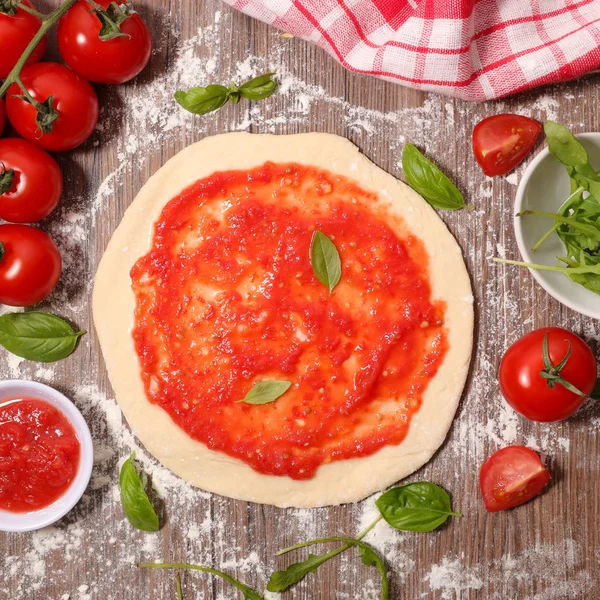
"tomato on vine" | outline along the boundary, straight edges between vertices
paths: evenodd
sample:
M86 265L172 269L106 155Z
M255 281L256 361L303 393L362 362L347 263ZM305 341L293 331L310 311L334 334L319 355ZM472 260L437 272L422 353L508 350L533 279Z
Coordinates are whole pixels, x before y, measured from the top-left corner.
M42 20L37 16L28 12L20 7L16 7L11 3L0 2L0 79L6 79L31 41L42 25ZM44 54L47 46L47 37L44 37L28 59L26 64L32 64L40 61ZM34 10L32 3L28 0L21 0L21 4L30 9Z
M49 62L32 65L22 70L20 77L24 90L17 83L13 83L7 93L6 107L9 120L17 132L23 137L48 150L55 151L71 150L84 142L92 133L97 123L99 111L97 95L88 82L68 68L58 64Z
M30 226L9 224L0 226L0 303L15 306L29 306L37 304L43 300L53 291L57 284L61 274L62 265L60 253L51 238L45 232Z
M590 395L595 394L594 390L598 380L597 366L594 354L584 341L576 335L564 329L558 328L542 328L529 333L509 347L500 364L499 378L502 394L511 407L525 417L534 421L549 422L563 420L575 413Z
M27 223L39 221L49 215L59 202L63 189L63 179L61 171L55 160L46 152L32 143L18 138L0 139L0 218L6 221L21 223Z
M59 50L66 64L89 81L110 84L118 84L128 81L138 75L147 64L150 58L152 46L150 31L138 14L130 10L126 5L107 0L79 0L66 14L59 23L57 37Z

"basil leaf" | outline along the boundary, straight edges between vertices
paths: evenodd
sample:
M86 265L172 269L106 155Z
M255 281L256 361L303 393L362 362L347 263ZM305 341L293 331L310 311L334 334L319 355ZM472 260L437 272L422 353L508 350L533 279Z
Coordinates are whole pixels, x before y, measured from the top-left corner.
M311 244L311 262L315 277L329 289L330 295L341 278L341 260L337 249L333 242L324 234L319 231L315 231Z
M567 166L576 167L584 165L588 162L588 156L586 151L569 130L561 124L551 121L547 121L544 125L544 130L547 140L549 152L553 155L562 163Z
M429 160L412 144L406 144L403 151L402 160L402 165L408 184L434 207L449 210L457 210L465 207L465 201L459 190L441 170Z
M451 516L463 516L459 513L452 512L450 499L446 491L434 484L427 482L414 482L394 488L385 493L377 499L376 505L386 522L396 529L420 532L429 532L439 527Z
M281 571L277 571L272 574L267 585L267 591L272 592L282 592L301 581L309 574L314 572L323 564L348 549L347 545L340 548L321 555L317 555L309 554L308 559L291 565L285 570Z
M133 461L135 457L135 452L123 464L121 469L119 482L120 486L120 495L124 513L131 524L136 528L144 531L155 532L159 530L159 522L158 517L148 497L143 482L134 465Z
M175 94L175 100L186 110L194 114L200 115L215 111L222 107L228 101L229 89L221 85L209 85L206 87L195 87L186 92L178 90Z
M256 77L239 87L239 94L244 98L255 101L267 98L275 92L279 84L271 78L276 73L268 73L263 75Z
M244 399L237 402L242 402L255 405L263 405L274 401L285 393L292 385L290 381L284 380L266 380L256 383L246 395Z
M64 359L74 351L79 337L87 332L83 331L75 332L69 323L51 313L33 312L6 314L0 317L0 344L10 352L25 359L40 362L52 362Z
M218 570L203 566L185 563L145 563L136 565L140 568L167 569L182 569L195 570L208 573L220 577L242 592L244 596L244 600L265 600L264 597L255 590L244 584L228 574Z

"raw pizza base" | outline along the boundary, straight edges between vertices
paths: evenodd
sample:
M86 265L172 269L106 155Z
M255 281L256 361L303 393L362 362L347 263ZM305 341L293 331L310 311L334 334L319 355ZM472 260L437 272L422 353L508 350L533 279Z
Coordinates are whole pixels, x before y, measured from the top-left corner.
M414 191L370 162L346 139L331 134L313 133L284 136L231 133L207 138L187 148L166 163L146 184L126 212L111 240L98 269L93 294L93 316L111 382L119 404L131 428L150 452L163 464L187 481L205 490L238 499L284 507L312 507L341 504L360 500L406 477L427 462L443 442L452 422L466 380L472 349L473 325L473 298L469 279L459 246L434 210ZM382 202L403 218L409 229L423 241L429 255L432 299L444 299L447 304L446 321L449 349L441 367L424 394L421 408L412 418L407 438L398 446L387 446L371 456L334 462L321 466L312 480L297 481L287 477L260 474L240 460L212 450L191 438L174 423L167 412L147 401L131 334L135 302L129 274L134 263L150 249L153 227L165 205L188 186L216 171L250 169L261 165L267 161L313 165L358 181L365 189L377 192Z

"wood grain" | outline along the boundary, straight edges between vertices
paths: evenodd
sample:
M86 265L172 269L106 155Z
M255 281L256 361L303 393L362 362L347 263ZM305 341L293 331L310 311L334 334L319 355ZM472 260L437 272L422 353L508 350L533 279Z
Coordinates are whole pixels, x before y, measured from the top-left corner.
M169 560L197 562L228 570L262 590L269 573L293 560L273 558L275 550L315 535L357 533L366 504L311 511L280 510L197 493L162 473L165 527L153 536L135 531L124 522L116 495L118 465L135 442L119 419L88 310L90 283L108 239L143 183L163 162L194 140L240 127L248 106L229 106L207 119L189 117L151 143L120 157L125 139L148 139L142 135L157 124L149 117L146 124L130 116L149 90L156 90L182 63L177 61L188 41L202 31L194 50L205 62L216 56L213 82L227 82L248 55L276 60L301 85L264 103L246 130L285 133L323 131L346 136L377 164L398 177L401 145L408 139L424 148L458 183L476 210L441 214L463 248L475 291L477 312L476 346L470 380L449 438L435 458L414 477L438 482L452 493L454 505L466 514L433 534L389 534L379 527L374 541L390 538L385 547L392 584L391 599L573 599L596 598L600 555L600 410L591 404L568 422L542 426L513 417L504 409L494 374L505 348L526 331L545 325L562 325L582 335L599 355L599 323L572 312L547 295L527 272L491 265L489 258L501 251L516 258L511 209L517 187L507 178L486 179L472 159L469 133L481 118L502 111L520 111L543 120L553 115L577 132L600 130L600 96L598 75L482 105L429 95L346 71L324 52L299 39L282 39L276 30L235 12L217 0L150 0L136 7L151 27L156 44L151 64L136 83L115 88L97 87L104 111L99 130L81 150L58 157L65 172L67 190L60 210L42 225L58 238L67 257L62 285L42 308L60 313L90 331L72 358L44 369L0 355L0 371L5 378L17 376L48 381L74 399L89 421L99 453L92 486L76 509L49 532L34 534L0 534L0 599L134 599L163 600L176 597L172 573L139 571L133 564L138 561ZM487 516L480 501L477 476L482 459L505 442L534 444L548 454L554 478L549 491L533 503L510 512ZM350 552L347 557L333 561L282 599L378 599L377 578ZM227 599L240 597L226 585L205 575L184 574L185 598ZM304 114L297 106L310 93L310 107ZM99 186L109 189L98 204ZM159 466L148 460L149 468L160 474ZM41 6L48 10L56 3L48 0Z

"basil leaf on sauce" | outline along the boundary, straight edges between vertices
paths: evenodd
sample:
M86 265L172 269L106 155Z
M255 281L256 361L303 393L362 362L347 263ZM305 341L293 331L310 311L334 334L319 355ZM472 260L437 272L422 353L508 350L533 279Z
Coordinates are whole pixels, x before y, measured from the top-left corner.
M450 516L463 516L459 513L452 512L450 497L444 489L430 482L414 482L394 488L385 493L377 499L376 505L386 522L396 529L420 532L429 532L443 525Z
M136 528L144 531L155 532L159 530L159 520L146 492L144 484L134 465L133 461L135 457L135 452L123 464L121 469L119 482L120 486L120 495L124 513L131 524Z
M465 207L465 201L459 190L441 170L424 156L414 145L407 143L404 148L402 156L402 165L408 184L435 208L450 210L457 210Z
M286 380L265 380L257 383L252 387L243 400L237 401L240 402L256 405L261 405L273 402L274 401L281 396L291 387L292 383Z
M145 563L136 565L140 568L163 569L182 569L195 570L208 573L219 577L226 581L242 592L245 600L266 600L263 596L255 590L244 584L228 574L218 570L198 565L185 563Z
M337 249L335 245L326 235L319 231L315 231L311 244L311 263L316 278L329 289L330 294L341 279L341 260Z
M6 314L0 317L0 344L10 352L25 359L40 362L52 362L64 359L74 351L79 337L86 333L85 331L75 332L69 323L54 315L35 311L33 312Z

